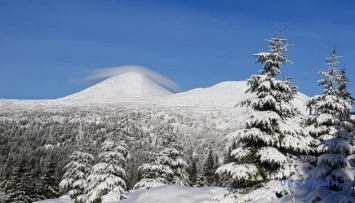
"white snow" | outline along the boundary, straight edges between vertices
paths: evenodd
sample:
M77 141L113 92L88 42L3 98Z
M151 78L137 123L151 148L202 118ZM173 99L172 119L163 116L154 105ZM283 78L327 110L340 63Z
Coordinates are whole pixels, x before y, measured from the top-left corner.
M119 203L212 203L212 197L225 190L225 188L211 187L189 187L177 185L165 185L167 186L162 186L147 190L143 189L141 190L131 190L128 195L127 199L119 201L116 201L108 195L105 200L108 202ZM50 200L39 201L36 203L72 203L71 201L60 199Z
M36 201L36 202L41 203L74 203L68 198L70 197L64 196L63 197L56 199L49 199L40 201Z
M153 100L153 104L154 103L167 106L200 106L227 107L232 108L237 106L238 108L242 101L254 97L252 94L246 92L248 88L247 81L226 81L207 88L198 88L194 89L184 92L171 95L166 97ZM298 93L292 103L304 114L308 113L304 105L308 97L302 93Z
M159 84L141 72L126 72L109 78L80 92L61 98L54 100L10 100L0 99L0 109L16 108L29 110L34 109L57 109L64 106L112 105L113 104L132 105L130 104L145 106L143 105L155 106L199 108L203 111L215 109L233 109L241 115L241 120L244 120L244 116L251 113L251 109L240 106L241 102L255 96L246 92L248 88L247 81L230 81L222 82L207 88L198 88L183 92L174 94L159 85ZM301 113L305 115L308 113L304 104L307 101L308 97L302 93L298 93L293 101L294 106L300 109Z
M78 93L62 98L55 100L33 100L29 101L21 100L0 100L0 109L11 109L15 107L19 109L59 109L64 106L70 107L75 106L107 105L108 108L112 104L120 104L130 106L134 106L134 108L162 108L177 111L205 119L207 115L214 118L217 124L236 127L242 120L249 116L252 110L238 105L243 101L254 96L249 93L245 93L248 88L246 81L231 81L223 82L207 88L199 88L177 94L173 94L159 85L148 77L140 73L132 72L115 76L107 79ZM132 190L128 197L130 198L119 202L128 203L160 203L178 202L185 203L207 203L212 202L212 197L217 195L218 191L224 191L225 189L209 187L198 188L173 185L166 185L147 190ZM232 175L235 177L244 178L252 176L257 172L255 165L244 165L237 168ZM308 97L300 92L293 101L295 107L299 108L303 114L307 113L304 104ZM67 203L71 201L61 199L41 201L41 203ZM260 136L268 142L273 142L272 136L262 135L260 132ZM239 133L233 132L227 137L234 140ZM113 195L108 195L105 201L109 202ZM249 136L251 132L245 132L243 136ZM282 158L275 162L284 162ZM264 156L265 160L270 157ZM252 177L258 179L261 177ZM249 129L252 131L257 129Z
M141 73L135 72L128 72L123 74L111 77L99 83L80 92L59 99L56 101L74 103L111 103L134 102L163 105L164 106L192 106L215 107L224 107L233 108L237 106L240 109L239 104L246 99L254 97L249 93L245 93L248 88L246 81L230 81L222 82L207 88L197 88L184 92L173 94L162 87L157 83ZM298 93L292 103L304 113L307 112L304 104L308 97L302 93Z
M236 159L240 159L245 157L250 154L251 150L249 148L245 147L241 147L234 149L231 153L231 155L235 157Z
M265 162L271 163L270 162L276 163L281 165L282 164L286 163L287 161L286 157L280 152L275 148L273 147L263 147L258 153L258 154L260 157L260 161Z
M172 93L162 87L157 83L152 80L148 77L141 73L137 72L129 72L121 74L109 78L103 81L80 92L58 99L59 101L74 102L97 103L113 103L124 102L139 101L155 97L159 97L171 95Z
M170 106L176 105L177 106L193 106L197 105L208 106L218 106L233 107L241 103L245 99L252 96L249 94L245 94L247 87L246 81L228 81L226 82L222 82L211 87L205 88L198 88L194 89L184 92L175 94L159 100L154 101L159 104Z
M237 164L233 162L224 165L220 167L216 170L216 173L223 174L229 174L234 180L238 180L251 179L260 180L261 177L258 176L258 168L253 164Z
M133 190L129 196L129 198L119 202L122 203L212 203L212 197L222 190L221 188L211 187L199 187L201 188L193 187L188 187L176 185L166 185L168 186L163 186L155 188L148 190Z

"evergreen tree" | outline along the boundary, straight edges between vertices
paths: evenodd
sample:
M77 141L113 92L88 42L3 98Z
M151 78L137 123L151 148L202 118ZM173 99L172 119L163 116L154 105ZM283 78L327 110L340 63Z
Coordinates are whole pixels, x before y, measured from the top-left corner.
M4 192L5 188L5 183L6 185L5 181L1 181L3 182L0 182L0 200L5 200L5 190Z
M49 163L43 177L41 177L42 181L42 189L41 191L44 196L48 199L57 198L59 195L59 189L58 184L59 186L59 180L56 169L56 165L52 158L52 160Z
M188 175L186 169L188 166L186 162L183 158L182 148L177 142L175 134L166 134L162 136L162 142L160 146L158 146L161 150L153 155L149 164L143 164L139 169L142 175L142 179L133 187L135 188L142 188L149 189L158 186L168 184L189 185Z
M186 162L183 157L184 155L182 151L182 147L176 143L172 143L166 148L161 151L160 156L160 161L164 166L168 166L173 172L172 176L168 176L168 181L170 184L185 185L185 186L189 185L189 181L188 176L186 169L188 166Z
M204 166L204 170L205 184L209 186L213 185L214 181L214 166L215 164L213 158L213 153L211 148L209 151L209 153L207 159Z
M31 203L38 200L45 199L41 195L37 193L36 186L37 186L35 182L33 180L30 173L30 170L25 160L23 160L18 164L20 165L15 166L13 171L9 179L6 183L5 188L5 194L6 194L4 202L7 203L14 202Z
M88 185L86 180L89 174L91 174L92 168L92 164L95 158L91 154L80 151L75 151L69 156L70 161L64 168L65 172L59 185L60 191L65 194L70 196L70 197L74 202L79 203L86 202L86 190Z
M341 131L346 134L345 139L349 139L349 141L352 147L351 154L348 158L348 159L354 163L355 159L355 153L354 155L355 149L355 120L351 119L351 113L346 112L345 114L342 114L340 120L339 125L340 131ZM355 104L355 100L351 95L347 88L350 83L349 79L346 75L346 71L347 70L343 69L340 72L340 76L338 79L339 86L338 87L339 97L342 98L350 104L353 105ZM350 133L352 134L347 134Z
M13 170L15 164L13 158L14 157L10 154L6 161L4 165L4 171L3 173L5 174L1 175L6 179L9 179Z
M198 187L203 187L204 185L204 176L202 174L198 174L197 176L196 185Z
M338 82L340 78L339 72L337 68L338 62L339 57L335 55L335 49L331 54L331 58L327 59L326 63L327 62L329 66L329 71L320 70L319 74L325 78L318 81L319 85L323 86L323 95L318 95L311 98L307 101L306 105L310 110L310 114L306 120L306 126L307 131L312 137L316 138L315 147L317 147L316 152L321 152L323 149L323 145L322 143L326 140L331 139L336 130L335 125L335 118L339 117L342 114L350 114L344 109L344 105L345 100L342 100L343 103L339 103L339 94L340 92L337 86Z
M352 134L347 127L350 116L352 100L350 94L347 92L346 87L349 82L345 75L345 71L340 73L337 68L339 56L336 56L335 48L330 54L331 56L326 61L329 66L328 71L320 70L319 73L324 78L319 81L319 85L323 86L323 94L311 98L307 103L307 108L312 108L313 112L305 122L308 124L307 129L312 136L318 141L316 147L318 154L316 165L313 172L313 176L316 178L328 180L335 180L342 183L352 180L352 173L349 167L348 157L351 152L351 147L350 143L353 139ZM331 189L336 190L340 190L342 185L332 185Z
M141 175L140 179L141 180L134 185L134 189L149 189L167 184L169 184L168 180L173 176L173 172L171 168L168 166L161 163L160 154L156 152L152 152L151 154L150 152L150 163L148 163L141 165L138 169Z
M347 76L346 75L346 70L345 68L341 70L340 73L338 80L339 86L338 88L339 96L353 105L354 103L355 105L355 100L351 95L351 94L347 89L347 88L350 83L350 82Z
M221 179L220 178L219 174L214 172L219 168L220 164L219 166L219 159L217 155L215 155L214 162L213 170L214 180L214 184L215 186L220 184Z
M125 172L126 159L128 154L127 147L122 138L116 138L110 137L103 143L100 152L98 159L98 163L94 165L92 169L92 173L87 177L88 183L88 202L99 203L103 203L107 201L106 198L110 197L110 199L120 200L126 197L125 192L128 189L126 183L126 170Z
M191 163L190 165L189 178L191 185L195 186L194 185L196 184L197 180L197 158L194 158Z
M243 128L226 136L228 140L235 140L238 147L231 152L231 155L235 157L236 161L222 166L218 168L217 173L227 175L242 188L260 187L263 182L274 180L286 179L293 175L294 171L290 169L292 163L291 158L300 153L308 153L311 149L309 145L311 138L307 136L295 118L301 113L291 103L294 97L297 92L295 87L291 85L290 80L279 80L278 76L281 72L281 64L291 63L283 53L290 45L284 43L288 40L277 38L271 38L269 41L270 52L266 52L255 54L258 63L264 64L260 71L261 75L253 75L248 79L247 83L249 87L247 92L253 93L255 97L244 101L241 105L253 108L254 112L245 120Z
M228 150L226 154L225 153L224 161L223 159L224 164L228 164L229 163L234 162L236 161L235 157L231 155L233 150L237 148L236 142L233 142L231 146L227 148L229 149Z

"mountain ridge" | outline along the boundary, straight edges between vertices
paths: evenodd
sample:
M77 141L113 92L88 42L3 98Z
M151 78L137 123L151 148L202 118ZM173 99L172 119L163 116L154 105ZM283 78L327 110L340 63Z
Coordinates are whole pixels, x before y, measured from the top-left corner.
M132 105L140 104L141 105L157 105L171 107L175 106L180 107L190 107L206 109L217 108L241 108L240 112L244 112L245 107L240 107L239 104L246 99L256 96L245 91L248 90L247 81L226 81L218 83L210 87L202 88L198 88L174 94L167 90L152 79L141 73L137 72L127 72L109 78L79 92L54 100L0 100L0 102L9 106L9 104L16 105L31 105L35 106L46 105L75 105L73 106L82 105L119 104L128 105L129 102ZM304 104L309 97L299 92L298 93L292 103L306 116L307 112Z
M247 81L225 81L209 87L205 88L198 88L164 97L158 100L157 98L151 102L161 105L168 106L195 106L216 107L233 108L238 106L243 101L247 99L255 97L255 95L250 93L246 93L248 88ZM304 104L308 100L308 96L300 92L299 91L292 102L301 112L304 116L307 112L306 108Z
M138 101L156 97L161 97L173 94L168 90L164 88L154 81L148 77L141 73L132 71L134 72L129 72L110 77L96 84L77 93L72 94L62 98L56 99L59 101L73 102L94 103L110 103L127 102Z

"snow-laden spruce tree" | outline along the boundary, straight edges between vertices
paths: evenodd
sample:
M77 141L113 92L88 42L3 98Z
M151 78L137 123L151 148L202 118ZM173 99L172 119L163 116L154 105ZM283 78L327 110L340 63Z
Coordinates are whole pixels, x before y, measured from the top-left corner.
M57 198L59 195L59 189L58 184L60 179L56 170L56 163L52 160L50 160L48 164L44 174L41 178L41 191L42 193L46 198L47 199Z
M139 171L141 175L142 179L134 185L134 189L149 189L167 184L169 184L168 179L173 176L173 172L171 168L169 166L161 164L160 154L156 152L151 152L149 153L150 159L149 163L143 164L138 168Z
M151 188L163 185L168 184L189 185L188 175L185 168L189 167L183 157L182 147L177 143L176 136L175 134L167 134L162 136L162 140L161 145L157 147L160 151L150 153L152 154L150 162L139 167L140 173L142 174L142 178L139 182L135 184L134 188L150 189Z
M193 186L195 186L197 182L197 172L198 174L197 163L198 159L197 158L193 158L190 164L189 176L190 184Z
M108 137L101 147L100 152L98 159L98 163L94 165L92 169L92 173L87 177L88 183L87 193L88 197L88 202L95 203L102 203L110 201L117 201L122 199L126 197L125 191L127 190L126 179L126 172L125 170L126 160L128 153L127 146L122 138L117 138L112 136L108 136Z
M31 171L28 164L26 159L24 159L18 164L16 164L11 172L9 177L4 184L5 184L5 195L4 199L0 199L1 202L10 203L16 202L23 203L30 203L44 199L45 199L37 190L38 186L31 176Z
M345 137L348 138L350 137L350 143L352 146L352 155L353 153L352 157L353 161L355 157L354 153L355 151L355 119L354 121L351 117L351 106L350 107L350 109L340 116L340 126L344 132L344 130L345 130L349 132L352 132L352 135L348 136ZM346 75L346 71L347 70L343 69L340 71L340 75L338 79L339 86L338 87L338 91L339 97L343 99L349 103L351 105L355 104L355 100L351 95L347 88L350 84L350 82L347 76Z
M345 137L349 138L350 143L352 147L351 154L348 158L351 163L353 168L355 165L355 120L351 118L351 113L350 115L347 111L345 114L341 115L339 126L341 128L340 131L352 133L351 135ZM347 101L352 105L354 105L355 104L355 100L351 95L347 88L350 83L349 79L346 75L346 71L347 70L343 69L340 72L340 76L338 81L339 83L338 89L339 97L342 98Z
M213 154L212 148L211 150L210 148L208 155L207 160L206 160L204 165L203 172L205 180L205 185L210 186L214 184L215 182L215 170L214 166L218 163L214 163Z
M330 58L325 61L328 63L329 67L328 71L320 70L319 74L325 78L318 81L319 85L323 86L323 95L317 95L309 99L306 103L307 108L310 110L310 114L306 120L306 130L311 136L315 138L317 150L316 151L318 152L323 150L323 141L330 139L336 131L335 126L335 118L339 118L340 114L346 113L344 108L344 104L345 100L342 100L343 104L338 102L340 92L337 86L340 77L339 72L337 68L338 62L339 57L335 55L335 51L333 51Z
M340 97L347 101L352 105L355 104L355 98L352 97L350 92L349 92L347 88L350 84L350 82L347 76L346 75L346 70L345 68L341 70L340 73L338 80L339 85L338 87L338 91L339 97ZM348 114L346 114L342 116L348 119L350 115Z
M299 110L295 107L291 103L297 92L296 87L292 86L289 78L280 80L278 77L281 72L281 65L291 63L283 53L288 50L289 44L283 44L288 40L277 38L268 39L270 51L256 54L257 62L263 64L260 75L253 75L248 79L247 83L249 87L247 91L256 96L241 103L243 105L251 108L255 111L245 120L243 128L227 135L226 138L231 141L235 140L238 146L230 154L235 157L236 161L224 165L218 168L216 172L222 175L227 175L241 188L261 187L263 182L274 180L287 179L296 172L291 168L297 154L302 153L308 153L311 149L309 145L311 141L311 137L307 136L295 118L300 114Z
M350 169L348 158L352 150L350 143L353 139L353 135L349 128L349 122L351 110L352 99L346 88L349 82L344 72L340 72L337 68L339 55L337 57L334 49L326 62L329 66L328 71L320 70L319 73L324 79L319 80L319 85L323 86L323 94L311 98L307 103L307 107L311 109L312 114L307 118L306 123L308 124L307 131L318 141L316 147L317 153L318 151L316 166L313 171L313 176L316 178L331 181L338 181L339 185L332 185L330 188L334 190L340 190L343 183L353 180L353 173Z
M65 172L59 185L61 193L68 195L74 202L79 203L85 203L87 199L86 192L87 186L87 177L91 174L92 166L94 161L94 157L90 154L85 152L79 151L75 151L69 157L70 161L64 168Z

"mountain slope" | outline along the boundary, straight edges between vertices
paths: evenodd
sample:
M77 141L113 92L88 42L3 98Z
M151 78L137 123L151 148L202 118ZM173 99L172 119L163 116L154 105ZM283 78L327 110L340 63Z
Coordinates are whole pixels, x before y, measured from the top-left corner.
M161 105L176 106L193 106L197 105L206 106L204 105L211 106L219 106L230 107L234 106L242 101L247 98L251 97L251 95L245 93L247 86L245 81L230 81L226 82L222 82L210 87L206 88L198 88L190 90L185 92L179 93L163 98L153 101Z
M211 87L205 88L199 88L184 92L175 94L165 97L153 100L152 102L158 104L166 106L190 106L213 107L225 107L229 108L237 106L246 99L254 97L251 93L245 93L248 88L246 81L228 81L219 83ZM308 97L302 93L298 93L293 101L293 103L296 107L300 109L303 114L307 113L304 104Z
M152 80L143 74L138 72L128 72L115 76L111 77L103 81L80 92L58 99L58 101L74 102L93 103L109 103L130 102L141 101L156 97L161 97L171 95L172 93L162 87L157 83Z
M165 89L145 75L137 72L128 72L107 79L80 92L55 100L0 100L0 104L3 104L4 108L8 108L12 105L18 106L25 105L37 106L54 105L78 105L91 103L96 104L117 104L125 102L127 106L129 101L133 105L137 105L137 102L142 105L160 105L169 107L173 106L184 107L190 107L203 109L220 108L232 108L243 114L248 113L247 108L238 106L241 102L255 96L249 93L245 93L248 88L246 81L230 81L222 82L210 87L193 89L185 92L174 94ZM307 115L307 111L304 105L308 97L302 93L298 93L292 103L301 110L302 114Z

